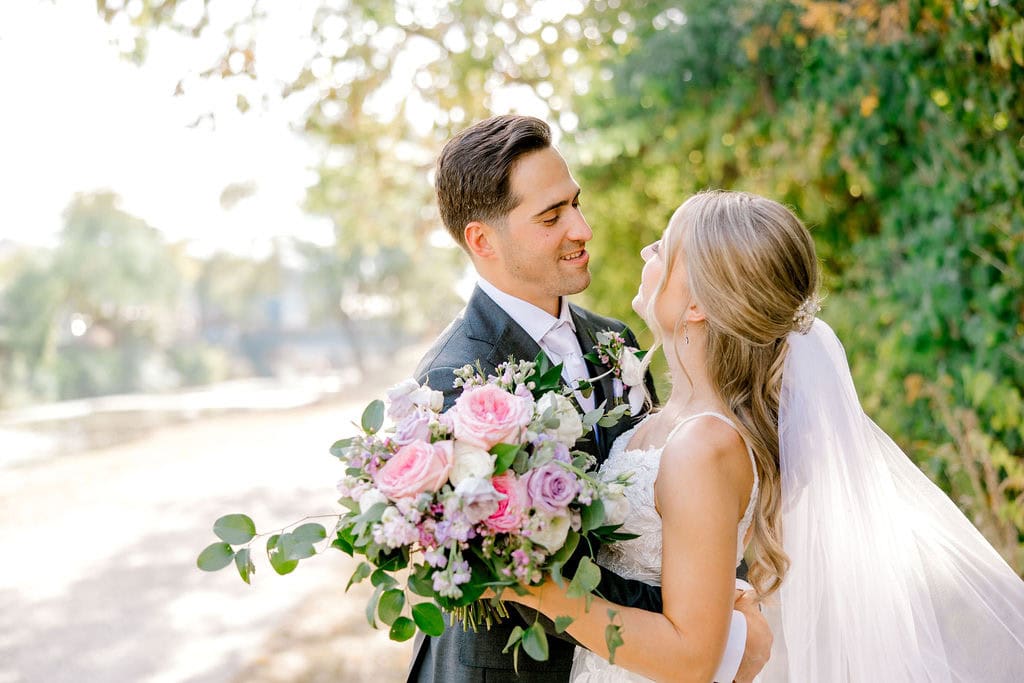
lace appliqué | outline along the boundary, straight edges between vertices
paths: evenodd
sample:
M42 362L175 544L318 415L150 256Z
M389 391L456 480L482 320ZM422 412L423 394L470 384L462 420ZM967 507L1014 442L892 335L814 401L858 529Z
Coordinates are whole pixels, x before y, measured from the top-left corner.
M626 445L643 420L619 436L613 444L608 457L600 469L600 478L609 481L624 473L633 472L631 484L624 489L631 508L620 531L639 535L638 538L602 546L597 555L598 564L624 578L639 580L652 585L661 585L662 524L660 516L655 509L654 486L660 467L662 447L626 450ZM603 658L581 647L576 647L570 683L594 683L645 682L649 679L610 664ZM742 559L745 538L753 517L758 482L755 466L753 488L746 511L738 526L737 567ZM753 456L748 447L748 452L753 466ZM731 424L726 417L715 415Z

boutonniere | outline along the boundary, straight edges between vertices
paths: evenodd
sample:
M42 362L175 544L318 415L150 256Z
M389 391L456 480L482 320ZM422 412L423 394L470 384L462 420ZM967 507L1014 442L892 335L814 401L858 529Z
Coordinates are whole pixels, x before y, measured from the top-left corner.
M593 351L585 355L586 359L597 365L607 367L609 371L589 380L595 382L611 374L613 389L613 402L617 405L628 402L630 414L636 416L642 408L645 399L643 359L647 352L628 345L625 338L621 333L610 330L597 332Z

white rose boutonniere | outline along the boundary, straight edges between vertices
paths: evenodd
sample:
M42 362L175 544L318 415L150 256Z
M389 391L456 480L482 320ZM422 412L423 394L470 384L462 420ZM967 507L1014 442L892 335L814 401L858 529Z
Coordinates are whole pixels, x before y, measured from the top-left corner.
M608 372L590 380L591 383L611 373L613 380L614 401L618 405L624 401L628 402L630 414L635 416L642 410L645 399L643 359L647 352L628 345L623 334L609 330L597 333L594 351L585 357L593 363L602 365L609 368Z

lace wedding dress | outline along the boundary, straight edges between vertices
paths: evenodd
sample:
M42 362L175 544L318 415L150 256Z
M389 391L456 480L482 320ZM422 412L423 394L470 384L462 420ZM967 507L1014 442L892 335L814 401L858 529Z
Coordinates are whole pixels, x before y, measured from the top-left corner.
M600 477L609 481L624 473L633 472L631 483L624 491L630 505L630 511L621 530L639 536L635 539L602 546L596 559L601 566L625 578L638 580L654 585L661 586L662 534L661 518L655 509L654 486L658 474L663 447L644 449L626 449L630 439L645 419L619 436L613 444L608 457L600 469ZM619 683L623 681L648 681L648 679L608 663L605 659L581 647L576 647L570 683ZM752 521L758 483L756 468L754 468L754 482L747 508L738 526L736 560L737 566L742 559L745 537ZM700 417L709 416L722 420L734 428L734 423L719 413L705 412L687 418L674 427L666 442L685 424ZM748 454L754 467L753 453L748 446Z

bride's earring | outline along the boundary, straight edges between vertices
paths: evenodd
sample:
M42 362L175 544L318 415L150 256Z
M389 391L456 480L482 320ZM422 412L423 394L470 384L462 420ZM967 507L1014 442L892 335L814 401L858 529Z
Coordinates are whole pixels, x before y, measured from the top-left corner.
M689 345L690 342L687 331L687 327L688 327L686 322L684 322L683 335L684 333L684 340L683 338L684 345Z

